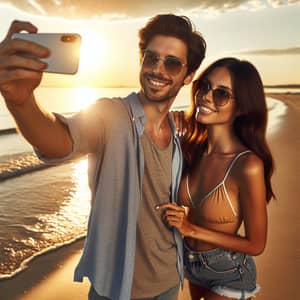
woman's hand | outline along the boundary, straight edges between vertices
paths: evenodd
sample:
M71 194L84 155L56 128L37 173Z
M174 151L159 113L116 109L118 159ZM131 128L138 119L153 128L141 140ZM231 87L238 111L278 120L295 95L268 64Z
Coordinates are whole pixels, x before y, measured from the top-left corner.
M178 206L177 204L173 203L168 203L166 204L160 205L155 208L158 210L163 211L163 218L164 220L169 226L174 227L184 236L188 236L192 231L191 224L188 220L187 215L188 217L189 208L185 206Z
M184 117L185 112L183 111L171 111L171 113L173 117L175 124L176 128L176 132L179 137L184 136L187 132L188 125L185 119L185 115Z

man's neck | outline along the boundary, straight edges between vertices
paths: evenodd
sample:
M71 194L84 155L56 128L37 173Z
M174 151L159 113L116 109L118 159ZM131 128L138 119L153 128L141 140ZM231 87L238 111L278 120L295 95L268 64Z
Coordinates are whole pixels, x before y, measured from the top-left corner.
M169 111L174 99L170 99L169 101L160 102L150 101L141 93L138 93L138 96L143 106L147 122L145 126L153 132L158 134L161 130L165 130L167 126L168 127L169 127L168 116Z
M141 102L143 106L146 118L145 131L154 143L161 147L169 144L172 133L171 127L169 122L168 113L173 101L159 102L150 101L145 98L140 92L138 95Z

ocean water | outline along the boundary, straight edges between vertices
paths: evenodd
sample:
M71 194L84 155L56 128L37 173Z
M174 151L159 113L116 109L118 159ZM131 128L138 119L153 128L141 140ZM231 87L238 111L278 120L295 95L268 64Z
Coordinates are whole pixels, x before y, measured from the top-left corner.
M70 243L85 236L88 216L90 208L90 193L87 182L87 161L86 157L71 162L49 167L38 160L33 153L30 145L21 137L11 129L16 127L0 96L0 279L10 278L30 265L30 260L37 256ZM87 106L97 99L103 97L125 96L137 89L119 88L107 88L103 89L93 88L39 88L36 93L37 97L47 109L69 115ZM269 118L268 133L268 138L279 128L286 111L286 107L282 102L272 99L268 99ZM176 101L173 105L173 109L185 109L189 103L189 88L183 88L178 96Z

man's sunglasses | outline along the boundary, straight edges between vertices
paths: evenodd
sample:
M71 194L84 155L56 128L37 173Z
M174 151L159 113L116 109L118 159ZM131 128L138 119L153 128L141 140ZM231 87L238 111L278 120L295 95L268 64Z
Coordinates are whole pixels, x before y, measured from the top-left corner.
M202 80L198 83L198 88L195 94L195 101L196 105L203 101L204 96L211 90L212 91L212 95L213 101L216 106L222 106L226 105L229 101L229 100L234 98L232 94L225 88L220 87L213 89L212 88L210 81L206 79Z
M143 67L150 68L152 68L158 64L159 60L163 61L166 72L173 76L179 74L182 69L182 68L187 65L183 63L177 58L172 56L163 57L165 58L159 56L158 54L150 50L145 50L143 55L143 59L142 63Z

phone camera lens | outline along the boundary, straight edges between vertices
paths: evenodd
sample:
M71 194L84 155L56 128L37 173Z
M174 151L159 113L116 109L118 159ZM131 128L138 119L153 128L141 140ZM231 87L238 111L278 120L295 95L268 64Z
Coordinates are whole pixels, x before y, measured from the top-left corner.
M61 38L62 41L65 42L74 42L76 40L76 36L72 35L63 35Z

